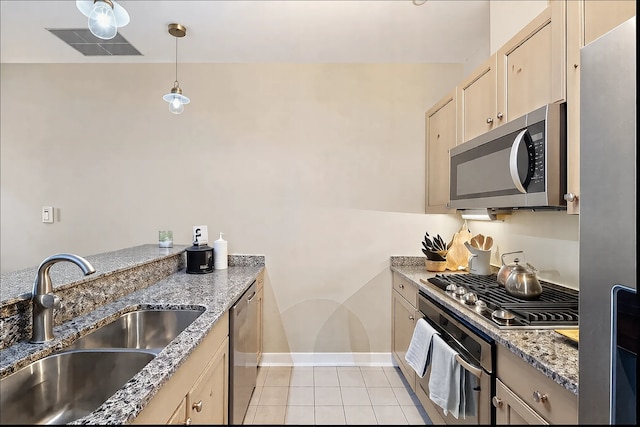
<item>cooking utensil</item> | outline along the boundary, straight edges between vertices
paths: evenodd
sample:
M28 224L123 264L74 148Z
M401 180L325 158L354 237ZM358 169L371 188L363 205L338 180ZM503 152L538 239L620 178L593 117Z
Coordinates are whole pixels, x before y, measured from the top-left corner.
M522 254L522 255L524 261L524 253L521 251L515 251L513 252L509 252L501 254L501 259L502 265L497 274L497 280L498 284L504 286L514 264L507 264L505 261L505 256L508 255L518 254ZM515 258L514 261L519 259L520 258Z
M482 247L483 250L490 250L493 244L493 239L491 236L487 236Z
M517 258L511 268L510 273L505 282L505 289L507 293L513 296L524 299L536 299L542 292L542 287L538 279L535 271L531 270L524 266L519 264Z

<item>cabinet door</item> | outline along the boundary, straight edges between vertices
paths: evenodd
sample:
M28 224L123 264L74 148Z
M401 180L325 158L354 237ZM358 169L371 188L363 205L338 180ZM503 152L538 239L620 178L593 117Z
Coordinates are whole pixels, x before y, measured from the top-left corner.
M392 352L402 372L413 390L415 390L415 380L416 374L412 367L406 363L405 356L409 347L415 326L417 310L405 300L397 291L393 290L392 305Z
M548 423L527 405L516 395L498 379L496 381L496 394L493 399L493 403L496 408L496 424L501 425L532 425L530 424L544 425Z
M258 341L257 352L257 364L259 367L263 351L263 324L264 302L264 292L263 287L259 287L257 291L256 297L257 301L257 323L258 321L257 330L257 337Z
M580 49L589 43L632 17L636 15L636 2L628 0L575 0L567 2L567 214L579 214L580 210L579 200L580 190L580 81Z
M185 425L187 417L186 408L186 397L182 399L180 405L176 409L169 419L166 424L171 425Z
M455 210L448 208L449 200L449 150L456 145L456 93L455 89L430 109L426 114L426 213L455 213Z
M512 120L546 104L566 100L565 22L565 3L554 0L546 9L497 51L497 73L498 95L497 99L498 111L503 112L506 121Z
M584 44L586 45L627 20L636 15L636 2L631 0L581 0L583 9L584 31Z
M228 355L228 337L217 351L196 383L187 396L187 402L189 410L189 414L188 421L190 418L192 424L226 424L228 420L228 368L229 364Z
M497 112L496 77L496 55L494 54L480 66L466 79L459 84L457 93L458 123L457 141L458 145L486 132L499 125L503 117L503 113Z

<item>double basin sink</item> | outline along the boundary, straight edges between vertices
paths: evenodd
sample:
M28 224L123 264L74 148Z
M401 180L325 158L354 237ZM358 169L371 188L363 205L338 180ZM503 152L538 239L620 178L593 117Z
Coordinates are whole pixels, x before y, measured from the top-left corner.
M63 424L76 420L93 412L121 388L148 364L166 346L203 313L198 309L140 309L123 314L115 320L78 339L64 349L36 361L0 380L0 424Z

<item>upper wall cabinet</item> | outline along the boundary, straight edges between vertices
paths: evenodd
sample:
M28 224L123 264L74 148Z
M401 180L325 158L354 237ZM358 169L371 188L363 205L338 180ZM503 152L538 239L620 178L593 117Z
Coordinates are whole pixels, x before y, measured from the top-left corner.
M567 5L567 197L567 213L572 214L578 214L580 209L580 170L579 166L580 144L580 49L584 46L632 17L636 15L636 2L631 0L568 0Z
M494 54L482 64L468 77L458 85L457 96L458 121L457 144L461 144L498 126L502 120L503 114L497 110L496 83L496 55Z
M449 150L456 145L456 90L454 89L432 107L426 114L426 186L426 213L455 213L455 209L449 209Z
M505 122L519 117L537 108L547 104L566 100L566 72L565 1L550 1L548 7L497 51L497 111L502 114Z

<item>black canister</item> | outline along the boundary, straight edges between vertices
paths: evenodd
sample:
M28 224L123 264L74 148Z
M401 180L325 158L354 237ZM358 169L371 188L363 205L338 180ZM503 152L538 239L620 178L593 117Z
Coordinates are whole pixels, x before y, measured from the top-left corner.
M206 245L194 245L186 249L186 272L190 274L204 274L213 272L214 259L213 248Z

